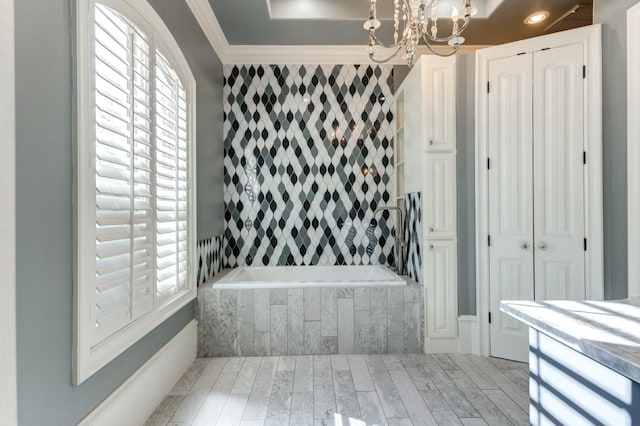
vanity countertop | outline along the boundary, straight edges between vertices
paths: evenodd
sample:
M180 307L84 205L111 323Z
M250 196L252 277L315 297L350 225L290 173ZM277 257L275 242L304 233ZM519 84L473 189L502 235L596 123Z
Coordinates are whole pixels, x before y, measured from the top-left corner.
M640 296L627 299L611 301L503 301L500 305L501 310L530 326L627 377L640 383Z

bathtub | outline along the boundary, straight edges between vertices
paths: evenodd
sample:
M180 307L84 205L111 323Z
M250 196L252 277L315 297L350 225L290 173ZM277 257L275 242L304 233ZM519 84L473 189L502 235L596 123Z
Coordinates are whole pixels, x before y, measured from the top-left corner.
M378 265L369 266L280 266L238 267L219 279L215 284L216 289L220 290L227 289L258 289L267 287L273 289L303 288L324 287L332 288L359 287L404 286L408 283L388 268Z
M406 277L401 277L383 266L296 266L274 267L252 266L227 270L199 287L196 308L198 323L198 355L207 357L216 356L270 356L274 355L374 353L420 353L424 351L424 288Z

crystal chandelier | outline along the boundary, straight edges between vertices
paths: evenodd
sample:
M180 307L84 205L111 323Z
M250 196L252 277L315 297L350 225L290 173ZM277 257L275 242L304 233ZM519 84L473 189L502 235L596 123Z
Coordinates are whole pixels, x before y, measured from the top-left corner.
M380 63L387 62L397 55L400 51L404 51L403 58L411 68L416 58L417 48L421 38L425 43L428 49L434 54L440 56L450 56L456 53L465 40L460 34L468 27L472 16L477 13L477 8L471 5L469 0L463 0L461 11L453 7L451 16L452 22L452 32L449 36L438 37L438 0L394 0L394 39L392 44L385 44L377 38L376 31L382 24L377 18L377 0L371 0L369 18L362 27L369 32L369 45L367 49L370 59L375 62ZM390 49L394 49L390 55L381 59L375 56L378 46ZM441 51L434 48L431 43L445 43L450 47L445 51ZM429 7L431 12L429 19L427 16Z

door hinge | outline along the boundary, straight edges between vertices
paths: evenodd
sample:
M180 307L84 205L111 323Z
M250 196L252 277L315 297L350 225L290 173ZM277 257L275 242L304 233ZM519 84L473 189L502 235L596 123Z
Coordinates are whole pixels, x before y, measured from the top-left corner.
M490 170L490 158L487 158L487 170Z
M487 240L489 248L491 245L491 237L492 236L488 235L488 240Z
M583 241L584 247L584 251L587 251L587 240L585 237Z
M586 164L587 162L587 156L586 151L583 151L583 164Z
M487 85L487 93L490 93L490 83L488 80Z
M491 312L489 312L488 315L488 321L490 325L492 321L492 319Z
M583 79L587 78L586 77L586 65L583 65Z

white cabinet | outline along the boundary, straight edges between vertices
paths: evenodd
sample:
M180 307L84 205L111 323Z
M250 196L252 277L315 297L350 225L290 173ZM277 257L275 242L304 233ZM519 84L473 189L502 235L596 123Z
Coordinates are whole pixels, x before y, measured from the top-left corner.
M402 114L396 113L397 120L402 120L396 126L397 146L402 153L402 160L397 155L398 189L402 186L404 193L422 192L423 257L423 279L425 287L425 317L426 323L425 352L458 352L457 322L458 318L457 296L456 163L456 57L444 58L432 56L422 56L407 76L396 94L397 112L402 108Z
M425 174L424 231L427 239L454 239L456 235L456 153L426 153L425 158Z
M428 343L432 346L425 349L429 352L445 352L451 350L450 340L457 338L457 247L456 241L434 241L428 242L426 253L425 275L428 295L426 302L426 324Z
M455 89L456 71L455 57L441 58L425 61L424 68L425 102L425 113L424 117L426 150L431 151L455 151L456 147L456 93Z

